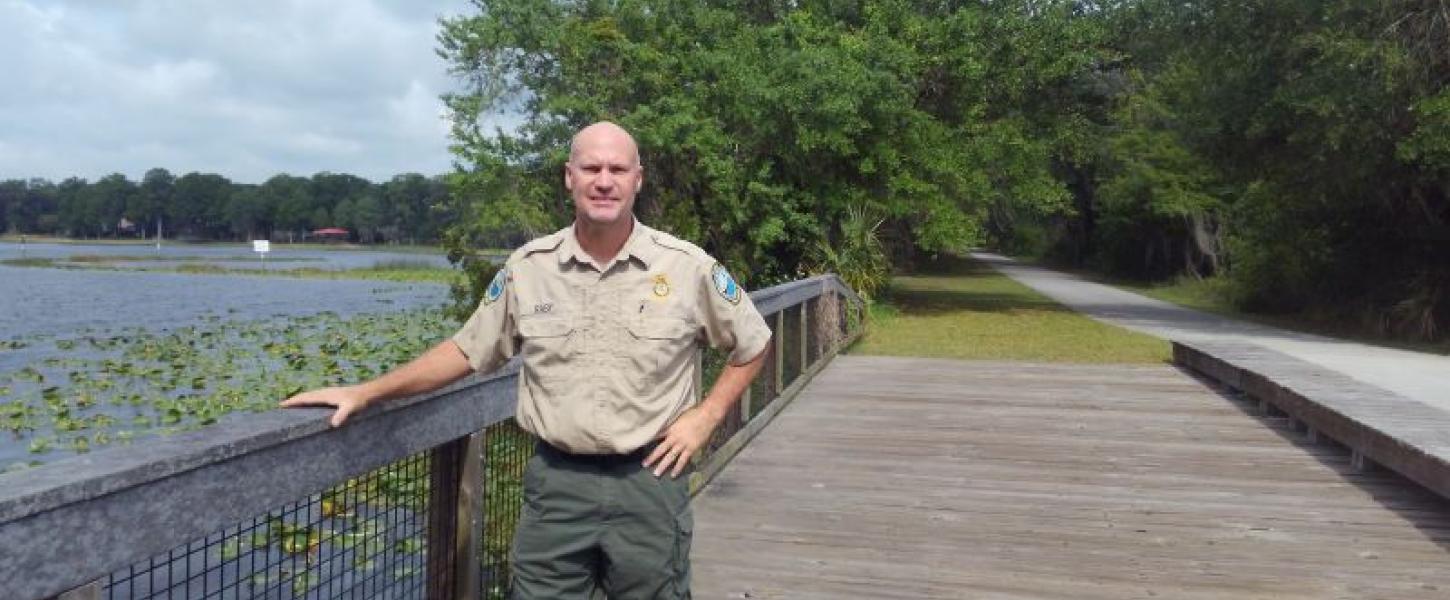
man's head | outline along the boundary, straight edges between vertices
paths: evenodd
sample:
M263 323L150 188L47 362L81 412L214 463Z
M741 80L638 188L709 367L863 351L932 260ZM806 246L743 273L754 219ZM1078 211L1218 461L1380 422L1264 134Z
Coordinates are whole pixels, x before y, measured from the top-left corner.
M573 138L569 160L565 166L565 186L570 191L575 205L576 219L591 225L611 225L622 222L632 222L635 196L642 184L643 170L635 140L624 129L610 122L599 122L580 130Z

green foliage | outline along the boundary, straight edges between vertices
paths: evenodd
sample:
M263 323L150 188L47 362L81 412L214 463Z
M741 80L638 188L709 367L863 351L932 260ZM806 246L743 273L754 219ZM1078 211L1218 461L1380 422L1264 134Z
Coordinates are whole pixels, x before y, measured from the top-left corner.
M1103 12L1110 59L1098 65L1088 115L1100 141L1095 151L1063 165L1073 189L1075 212L1037 220L1056 238L1057 256L1147 280L1223 273L1239 307L1261 311L1327 314L1381 333L1422 339L1443 335L1450 315L1450 153L1450 36L1442 0L1237 2L1151 0L1108 5Z
M877 233L882 221L867 215L864 209L850 208L846 219L840 224L840 236L833 241L821 240L814 249L811 271L815 273L837 273L845 283L869 302L887 284L890 273L890 264Z
M121 174L113 174L91 183L75 177L56 184L40 179L0 181L0 233L63 235L81 238L151 237L161 222L166 237L205 240L279 239L299 242L312 229L340 226L350 228L362 244L386 241L414 244L438 241L443 224L454 217L444 202L448 191L442 177L429 178L415 173L401 174L379 185L349 174L319 173L308 179L280 173L260 185L235 183L217 174L187 173L179 178L160 168L147 171L138 185ZM123 218L134 225L127 231L120 227Z
M754 288L793 278L814 262L835 268L855 262L873 279L885 273L879 259L966 248L983 240L989 210L1053 213L1065 210L1071 197L1052 169L1059 158L1081 150L1083 121L1074 107L1072 87L1095 64L1100 26L1073 12L1073 3L1016 1L955 6L889 0L854 4L643 0L580 3L545 0L507 0L482 4L478 13L443 20L439 51L468 87L447 97L461 170L450 179L458 220L447 240L459 257L471 248L509 245L508 233L539 235L569 223L573 213L559 182L570 134L589 122L608 118L630 129L642 146L646 183L635 210L644 222L700 243ZM877 216L881 234L868 243L853 209ZM512 133L488 128L494 115L521 117L523 124ZM832 258L820 251L845 239L864 243Z

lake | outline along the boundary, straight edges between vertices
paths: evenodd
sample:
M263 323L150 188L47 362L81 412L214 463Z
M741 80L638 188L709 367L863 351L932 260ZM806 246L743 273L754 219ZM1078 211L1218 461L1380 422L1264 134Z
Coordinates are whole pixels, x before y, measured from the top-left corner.
M193 244L165 243L159 248L143 244L80 244L0 242L0 261L18 258L40 258L64 261L73 257L110 257L124 261L112 264L118 266L134 265L140 267L174 266L180 264L205 264L222 268L257 269L265 266L260 256L252 251L251 244ZM384 249L367 250L320 249L315 246L301 247L274 243L265 258L268 268L296 268L307 267L332 270L353 269L398 262L443 267L450 266L445 256L438 254L391 252Z
M372 360L386 351L388 338L409 336L409 349L436 340L444 328L433 310L423 331L410 323L420 311L441 306L447 298L447 287L441 284L132 271L102 271L0 266L0 424L9 415L10 432L0 432L0 469L21 461L61 459L70 450L85 450L116 433L145 435L168 428L205 425L225 411L196 408L203 400L216 407L216 395L236 394L271 380L289 381L292 386L320 383L323 371L335 379L369 373L398 359L390 354L382 364ZM275 253L318 268L349 269L402 260L447 265L443 256L347 250L308 250ZM53 244L0 244L0 260L25 256L59 258L85 254L133 256L149 247ZM250 250L239 247L182 246L162 248L173 257L211 257L223 263ZM353 344L324 367L306 362L324 354L317 344ZM158 405L178 414L140 427L140 420L152 417ZM37 437L53 439L52 448L37 452L32 445ZM242 371L277 371L260 380L247 380ZM268 403L287 388L258 389ZM325 341L343 333L356 332L357 340ZM135 365L145 365L153 371L137 375ZM244 407L243 398L225 409Z

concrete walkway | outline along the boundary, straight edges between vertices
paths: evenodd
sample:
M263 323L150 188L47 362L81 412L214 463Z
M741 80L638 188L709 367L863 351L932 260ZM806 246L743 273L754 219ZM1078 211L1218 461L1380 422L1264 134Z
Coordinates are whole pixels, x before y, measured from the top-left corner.
M972 253L973 257L988 264L1000 272L1075 310L1098 320L1168 339L1201 340L1229 340L1253 343L1342 373L1359 380L1440 409L1450 412L1450 357L1381 347L1248 323L1197 311L1082 279L1076 276L1020 263L999 255L988 253Z

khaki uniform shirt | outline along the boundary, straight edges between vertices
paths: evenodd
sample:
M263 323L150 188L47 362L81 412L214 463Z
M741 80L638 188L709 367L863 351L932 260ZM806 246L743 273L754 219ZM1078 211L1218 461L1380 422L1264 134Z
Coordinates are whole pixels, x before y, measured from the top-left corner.
M697 246L635 222L631 235L613 262L600 265L580 248L572 226L528 243L513 253L487 290L479 307L453 339L476 371L494 370L519 352L523 355L519 383L517 421L522 427L559 449L580 454L625 454L646 445L699 398L700 368L696 352L702 342L729 352L729 363L744 364L764 350L772 334L749 298L723 267Z

